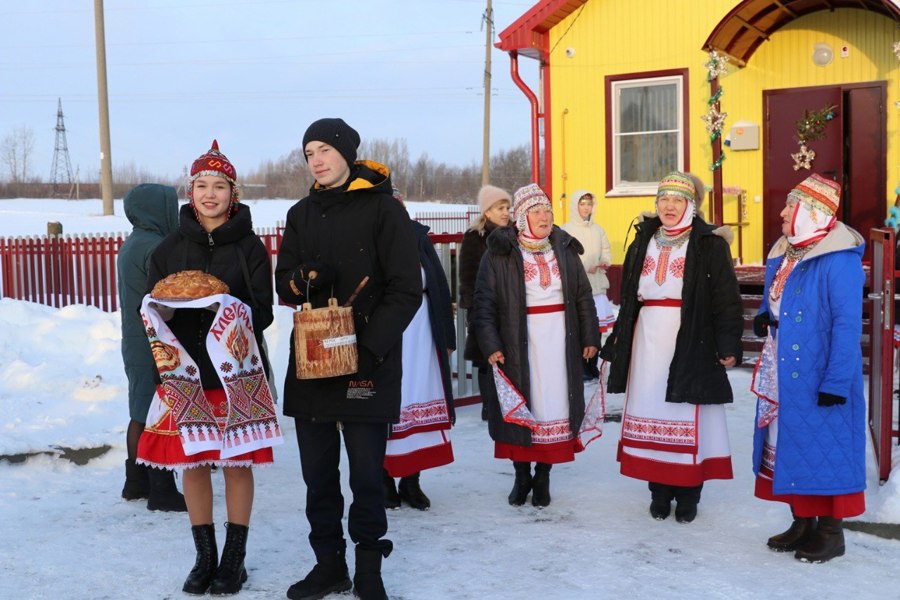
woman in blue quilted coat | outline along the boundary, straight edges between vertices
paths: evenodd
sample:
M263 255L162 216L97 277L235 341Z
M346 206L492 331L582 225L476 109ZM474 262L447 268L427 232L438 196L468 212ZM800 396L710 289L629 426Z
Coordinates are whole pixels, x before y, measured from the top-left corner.
M865 408L861 352L863 271L861 261L865 242L860 234L835 219L840 199L840 184L815 174L798 184L789 194L782 215L784 236L775 243L767 259L763 300L754 323L754 332L767 338L754 374L752 388L758 397L754 439L753 468L757 476L755 495L761 498L789 504L794 519L789 529L768 539L768 547L779 552L793 551L796 559L806 562L824 562L845 554L842 520L865 512Z

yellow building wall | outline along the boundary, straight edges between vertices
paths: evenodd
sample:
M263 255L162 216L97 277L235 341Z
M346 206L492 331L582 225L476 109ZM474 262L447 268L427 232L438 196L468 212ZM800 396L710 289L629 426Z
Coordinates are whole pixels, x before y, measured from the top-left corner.
M562 195L589 188L598 200L594 219L604 227L612 243L614 263L623 261L626 241L633 238L630 224L641 211L654 211L653 197L606 197L606 141L604 77L613 75L680 68L689 68L690 170L712 187L712 152L702 115L706 114L709 89L705 65L709 56L700 48L714 28L738 3L720 0L643 0L637 3L614 0L590 0L550 31L552 155L554 207L558 224L567 221L568 206ZM783 203L783 198L763 199L763 135L762 90L884 80L888 81L886 206L893 204L898 177L898 108L893 104L900 99L900 61L893 53L892 44L900 39L900 33L892 20L868 11L853 9L818 12L795 20L778 31L759 47L744 69L729 63L729 73L719 79L722 89L721 110L728 113L722 137L736 121L750 121L760 126L760 150L732 151L724 146L723 184L747 189L747 214L750 224L744 231L743 264L759 264L764 260L762 244L763 201ZM834 59L827 67L818 67L810 60L815 43L828 42L834 51ZM736 199L725 196L724 221L737 221ZM840 49L846 45L849 55L842 59ZM732 253L737 257L737 240L732 245ZM568 57L566 50L572 48L575 54Z

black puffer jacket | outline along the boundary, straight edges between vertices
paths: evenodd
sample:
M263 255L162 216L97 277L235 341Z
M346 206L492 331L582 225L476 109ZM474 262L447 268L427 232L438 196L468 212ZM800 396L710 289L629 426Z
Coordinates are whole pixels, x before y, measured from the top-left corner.
M505 361L500 367L531 407L530 378L527 344L528 338L526 314L524 269L515 231L511 226L496 229L488 238L488 248L479 270L475 288L474 329L482 352L486 358L497 351L503 352ZM584 405L582 356L584 348L590 346L600 347L599 327L590 284L579 256L583 250L580 243L555 225L549 238L559 266L563 289L566 336L566 363L570 424L573 432L578 432L584 417ZM503 422L495 388L491 385L491 389L481 391L489 394L488 410L490 435L495 441L523 446L531 446L531 432L528 428Z
M270 260L264 245L252 230L252 221L249 207L237 203L230 219L209 234L201 227L189 203L180 208L178 229L163 240L152 254L148 279L148 293L159 280L170 274L185 270L200 270L216 276L229 286L230 294L250 306L255 337L262 353L263 330L273 322L273 298ZM172 318L167 324L189 354L199 366L202 385L206 389L220 389L222 385L208 355L206 348L206 336L216 313L206 309L176 309ZM241 255L246 263L250 284L249 288L241 262ZM263 356L263 365L268 363Z
M370 279L352 305L361 365L377 362L374 374L375 395L371 399L347 398L348 385L355 376L299 380L296 375L293 334L284 390L284 414L319 421L397 422L400 410L401 348L402 335L421 303L422 285L416 240L408 215L400 202L393 198L389 169L370 161L357 161L348 182L339 188L325 189L314 186L308 195L288 210L284 235L279 251L276 272L276 290L280 298L290 304L311 303L314 309L327 306L328 297L334 296L340 305L345 303L365 276ZM321 287L311 286L308 299L304 276L311 268L330 281Z
M701 405L730 403L734 398L725 369L718 361L725 356L735 356L738 365L742 360L743 309L728 243L718 235L715 227L695 216L686 252L681 311L681 326L677 335L675 352L669 371L666 401ZM638 286L648 244L662 222L657 216L636 224L636 238L628 248L623 266L620 310L613 330L602 349L601 357L611 363L607 390L611 393L621 393L626 391L632 352L633 335L641 304L637 299Z

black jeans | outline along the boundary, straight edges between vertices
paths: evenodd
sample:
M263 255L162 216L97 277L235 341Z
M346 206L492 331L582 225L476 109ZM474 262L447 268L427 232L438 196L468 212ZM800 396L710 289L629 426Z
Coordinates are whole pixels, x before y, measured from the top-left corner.
M295 420L303 478L307 488L306 515L310 525L309 541L317 557L336 553L346 547L341 520L344 508L339 469L341 443L340 434L334 422L320 423L299 418ZM344 422L343 435L349 463L349 482L353 497L348 516L348 532L352 541L362 549L380 551L385 558L392 550L392 541L383 538L387 531L387 519L384 505L382 476L388 428L385 424Z

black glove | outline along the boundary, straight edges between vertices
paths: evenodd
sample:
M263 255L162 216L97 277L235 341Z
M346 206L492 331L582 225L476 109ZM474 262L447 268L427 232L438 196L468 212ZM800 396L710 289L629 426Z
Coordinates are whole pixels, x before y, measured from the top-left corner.
M364 346L358 345L358 366L357 373L349 377L346 399L374 399L376 392L376 372L384 360L376 356Z
M818 397L818 406L826 406L842 405L846 403L847 399L844 397L824 392L819 392Z
M753 321L753 331L756 336L763 337L767 336L769 326L773 326L777 327L777 321L772 320L770 313L767 311L757 315Z
M332 285L336 278L336 273L330 266L318 261L312 261L303 264L295 271L294 278L296 285L305 292L305 288L307 284L313 289L320 290L324 289Z

